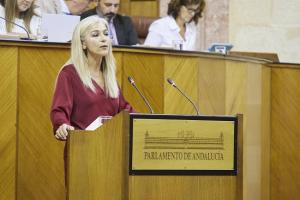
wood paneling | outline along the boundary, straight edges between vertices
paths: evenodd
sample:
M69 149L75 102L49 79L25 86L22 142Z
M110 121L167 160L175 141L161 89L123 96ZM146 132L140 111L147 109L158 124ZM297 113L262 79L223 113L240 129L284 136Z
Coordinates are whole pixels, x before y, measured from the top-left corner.
M158 11L158 3L155 1L131 1L130 6L130 15L133 16L142 16L155 17L159 16Z
M244 187L242 192L244 199L275 199L296 199L299 195L299 169L300 159L297 153L299 142L299 101L300 95L298 91L300 77L298 65L292 66L268 67L262 62L253 60L203 54L188 54L164 51L129 49L119 48L114 51L118 67L118 79L125 97L139 112L148 112L147 108L141 99L127 81L129 75L135 79L137 85L149 100L154 109L158 113L168 112L193 114L194 110L190 104L166 82L166 78L171 77L198 105L202 114L231 114L242 113L244 117ZM70 55L67 47L52 46L43 47L33 44L27 45L23 44L0 48L0 71L3 76L0 89L2 96L0 101L1 105L1 111L0 153L1 157L0 172L0 199L14 199L14 185L17 184L17 190L18 199L64 199L63 148L64 144L54 139L49 118L49 114L55 79L60 68ZM206 199L223 199L242 199L231 193L239 185L233 177L182 177L176 178L167 176L156 178L148 176L146 177L131 177L130 182L130 198L135 199L193 199L197 196ZM16 118L19 124L17 183L15 182L16 126ZM16 109L17 71L19 62L18 88L19 92L19 116ZM270 150L270 111L272 113L271 144ZM154 193L153 190L162 191L160 195ZM210 187L203 184L213 181ZM270 151L272 156L269 166ZM164 191L161 187L168 185ZM187 82L185 76L189 78ZM178 186L173 185L178 182Z
M159 10L159 1L157 0L121 0L120 3L119 13L121 13L130 16L149 16L158 17L159 15L158 8Z
M192 115L197 114L193 106L182 94L169 84L167 82L167 78L170 78L175 81L176 85L198 106L198 86L197 88L198 80L198 73L199 59L197 58L182 57L172 56L166 56L164 61L165 65L164 69L164 76L162 82L164 86L164 113L179 114L190 114Z
M47 199L52 200L54 199L61 200L65 199L64 178L64 169L63 154L64 142L56 140L53 134L49 115L54 87L56 77L61 66L65 63L69 56L68 50L60 49L30 48L20 48L19 94L19 130L18 153L18 181L17 186L18 200L34 200Z
M285 199L294 200L299 199L300 191L299 192L300 184L300 156L299 152L300 146L300 103L300 92L299 88L300 84L300 65L296 68L290 68L281 64L280 68L272 68L272 96L271 133L272 131L271 138L271 193L270 195L272 200L278 200Z
M153 109L155 113L163 113L163 82L164 84L163 75L163 71L162 69L164 64L163 57L159 55L152 54L134 53L124 53L123 58L124 58L123 65L123 92L125 97L132 105L135 109L139 112L149 113L149 109L143 101L143 100L135 90L128 82L127 77L130 76L135 80L137 86L145 96L148 100Z
M268 74L268 69L261 64L233 61L216 60L212 63L210 59L201 59L199 70L199 106L205 114L213 115L218 114L225 114L227 115L241 113L244 115L244 135L243 133L244 143L244 190L243 194L245 199L259 199L261 195L269 193L268 189L261 191L261 180L266 170L261 171L262 163L260 155L267 159L268 152L264 146L265 142L269 145L267 136L270 134L269 125L270 118L269 114L263 114L263 111L269 111L270 103L269 104L270 89L268 85L270 81L270 77ZM268 162L264 161L263 167L268 167ZM265 140L260 139L263 135ZM264 183L269 181L265 179Z
M94 131L75 131L70 134L70 138L68 142L69 157L68 162L69 169L68 174L69 178L68 185L69 190L68 200L110 200L128 200L128 168L129 164L128 153L129 119L128 113L121 113L104 124L101 128Z
M236 182L235 177L231 176L221 177L223 176L176 176L178 177L170 176L162 176L158 177L148 176L131 176L129 185L130 189L129 199L134 200L146 199L149 200L200 200L198 199L205 200L232 200L236 199L235 190L235 186Z
M225 72L226 70L225 65L225 61L220 59L220 60L216 59L213 63L210 59L200 58L199 70L198 79L199 80L198 84L199 104L200 112L203 114L225 114L225 100L224 102L225 94Z
M272 94L271 87L271 68L267 67L263 67L262 72L262 86L261 84L262 90L261 89L262 95L262 101L263 103L261 109L262 120L261 127L261 181L261 200L269 200L270 198L270 156L271 150L270 152L271 134L271 92ZM264 92L266 91L271 91L269 92Z
M16 168L16 125L17 115L16 117L17 109L17 69L18 47L13 47L1 46L0 49L0 92L1 96L0 101L0 124L1 122L0 131L0 199L7 200L15 200L15 183L16 178L15 174Z

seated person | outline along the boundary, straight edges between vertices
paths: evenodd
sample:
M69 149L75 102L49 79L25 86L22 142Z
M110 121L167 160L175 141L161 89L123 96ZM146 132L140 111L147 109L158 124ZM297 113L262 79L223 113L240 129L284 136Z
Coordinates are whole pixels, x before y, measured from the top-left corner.
M91 0L36 0L35 3L41 9L41 13L58 14L64 14L79 15L88 8L89 4Z
M202 17L203 12L205 5L205 0L171 0L168 6L168 16L162 18L155 21L151 24L149 28L149 32L146 38L144 45L150 46L165 47L169 47L173 48L180 43L180 50L196 50L196 36L197 30L196 25L200 17Z
M13 23L6 22L5 20L1 19L0 20L0 34L13 35L19 35L24 37L28 37L26 31L19 27L13 24L14 23L18 24L20 26L24 27L29 33L30 34L36 35L38 27L39 27L40 23L40 17L35 11L33 1L35 0L29 0L25 1L21 0L6 0L5 5L5 9L4 7L0 5L0 16Z
M86 17L94 15L98 15L100 17L104 18L108 21L109 25L109 34L112 41L113 45L134 45L138 44L138 39L137 34L133 25L131 18L127 16L123 16L119 14L118 13L119 6L120 4L120 0L99 0L97 5L98 6L81 14L81 19L87 18Z

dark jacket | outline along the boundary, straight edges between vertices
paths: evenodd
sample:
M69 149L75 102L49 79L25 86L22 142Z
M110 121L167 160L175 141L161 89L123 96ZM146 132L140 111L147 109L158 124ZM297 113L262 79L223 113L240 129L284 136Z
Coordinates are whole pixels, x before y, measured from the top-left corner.
M134 45L138 43L138 39L137 34L133 25L131 18L127 16L124 16L117 14L114 19L113 22L115 28L118 41L119 45ZM89 10L81 14L81 20L88 17L93 15L97 15L96 8Z

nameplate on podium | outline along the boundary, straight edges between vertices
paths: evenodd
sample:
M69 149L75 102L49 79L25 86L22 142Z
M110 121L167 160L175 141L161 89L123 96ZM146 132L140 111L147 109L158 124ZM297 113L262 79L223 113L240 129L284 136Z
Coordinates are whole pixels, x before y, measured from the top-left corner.
M132 175L190 175L198 174L217 175L236 175L237 169L237 125L238 121L236 116L193 116L171 115L153 115L131 114L130 119L130 148L129 173Z

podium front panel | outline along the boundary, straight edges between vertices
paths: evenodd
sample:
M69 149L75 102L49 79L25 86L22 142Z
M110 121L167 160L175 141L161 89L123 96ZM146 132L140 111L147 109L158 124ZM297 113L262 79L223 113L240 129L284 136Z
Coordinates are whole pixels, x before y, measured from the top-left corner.
M171 115L145 115L135 114L130 116L130 165L129 167L131 175L189 175L206 174L210 175L214 174L219 175L236 175L237 163L236 143L237 137L237 117L231 116L193 116Z

